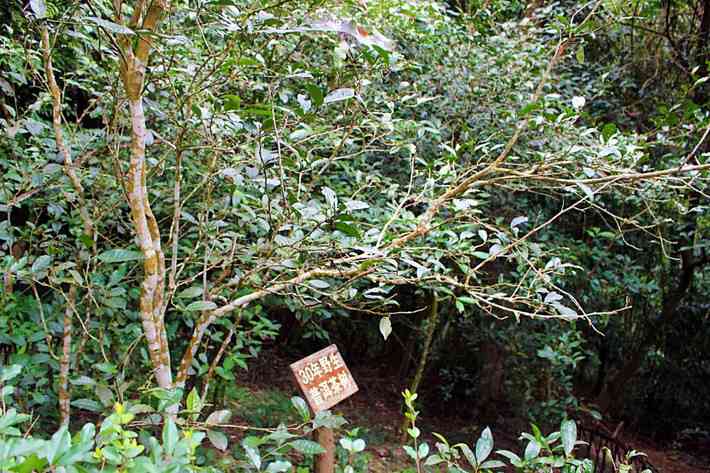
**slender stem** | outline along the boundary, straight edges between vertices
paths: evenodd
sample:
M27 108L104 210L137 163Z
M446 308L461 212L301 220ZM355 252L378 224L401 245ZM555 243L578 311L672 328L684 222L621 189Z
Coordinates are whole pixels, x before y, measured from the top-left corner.
M438 298L435 292L432 291L430 302L430 306L429 317L426 319L427 327L424 343L417 368L409 389L413 393L417 392L425 370L429 355L435 330L438 325L439 314L438 307ZM408 422L405 416L401 428L401 443L405 443L407 434L406 430Z

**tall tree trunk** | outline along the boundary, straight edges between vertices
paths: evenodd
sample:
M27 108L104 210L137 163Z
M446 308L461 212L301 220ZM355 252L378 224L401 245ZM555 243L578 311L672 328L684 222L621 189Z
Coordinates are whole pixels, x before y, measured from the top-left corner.
M41 41L45 74L50 95L52 99L52 120L56 146L63 159L63 170L75 192L77 196L79 213L83 224L83 233L93 241L94 230L84 195L84 190L72 159L70 150L65 143L62 126L62 94L55 77L51 54L51 46L48 27L45 23L41 29ZM66 306L63 320L62 351L60 362L58 398L61 422L64 426L70 423L70 406L71 398L68 381L71 362L71 354L73 319L77 294L77 285L72 284L66 297ZM79 262L79 251L76 256Z
M146 158L145 154L146 130L146 120L143 104L143 89L147 65L149 61L152 44L152 37L169 5L168 0L153 0L144 12L145 2L141 1L137 2L128 25L132 30L143 30L134 47L131 35L118 35L122 53L120 66L121 78L128 100L130 113L131 129L130 161L126 186L131 216L139 247L143 255L143 280L141 284L140 307L140 314L156 381L161 388L171 389L173 385L170 354L164 321L165 305L164 297L166 272L165 259L161 244L161 237L158 225L150 204L146 180ZM120 8L116 13L118 22L122 23Z

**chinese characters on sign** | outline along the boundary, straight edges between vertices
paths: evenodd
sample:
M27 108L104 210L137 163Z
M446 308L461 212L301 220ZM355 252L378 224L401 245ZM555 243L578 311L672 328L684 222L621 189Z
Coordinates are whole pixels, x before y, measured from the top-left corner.
M357 386L335 345L331 345L311 355L290 365L292 371L311 408L315 412L326 410L358 391Z

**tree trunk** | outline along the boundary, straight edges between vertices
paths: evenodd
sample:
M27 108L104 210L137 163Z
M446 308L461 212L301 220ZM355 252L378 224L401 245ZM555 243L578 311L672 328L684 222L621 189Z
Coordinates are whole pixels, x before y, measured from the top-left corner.
M70 150L64 139L62 124L62 100L61 91L56 81L51 54L51 46L48 26L44 24L41 30L41 41L45 74L50 95L52 99L52 120L56 147L63 159L63 170L75 192L77 196L79 213L83 224L83 234L93 240L94 230L84 194L84 190L72 159ZM68 382L71 363L71 352L73 321L73 317L77 295L77 286L72 284L66 297L66 305L63 322L62 353L60 360L58 398L61 423L68 426L70 420L70 405L71 399ZM79 251L76 256L79 263Z
M315 473L334 473L335 469L335 446L334 433L332 429L326 427L322 427L316 430L316 440L326 451L326 452L317 456L315 464Z
M143 280L141 284L140 307L140 315L156 380L161 388L169 389L173 388L170 354L164 322L165 304L164 298L166 271L165 258L161 244L161 236L157 222L150 205L146 180L145 144L147 131L145 113L143 107L143 90L146 68L149 61L153 35L157 28L163 15L169 8L168 0L154 0L144 13L144 2L137 2L128 26L133 29L141 29L147 32L142 33L134 46L131 35L117 35L122 52L120 67L121 79L128 98L131 126L130 162L126 186L133 225L139 247L143 255ZM120 10L115 12L120 24L122 14Z
M645 356L649 350L659 339L664 332L667 324L672 323L674 317L683 298L691 287L695 271L709 262L705 259L692 261L692 250L685 250L680 253L681 261L680 273L677 285L671 290L664 294L660 317L646 322L646 331L633 352L626 354L624 364L604 381L602 389L597 399L597 403L602 410L612 413L618 413L622 406L624 390L629 383L642 367Z
M490 422L496 421L498 411L498 405L503 399L503 386L505 362L505 351L499 344L494 341L486 341L481 346L481 352L482 362L480 380L480 403L481 419Z

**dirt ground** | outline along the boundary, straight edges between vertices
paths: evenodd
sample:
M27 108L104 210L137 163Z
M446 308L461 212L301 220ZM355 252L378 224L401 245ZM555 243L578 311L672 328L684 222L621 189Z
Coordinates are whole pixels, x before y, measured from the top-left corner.
M368 451L371 455L370 467L372 472L393 473L412 465L408 461L399 441L398 429L402 421L400 387L393 384L393 380L381 377L375 369L361 369L356 367L351 370L361 390L334 408L334 412L341 414L354 426L362 426L368 434ZM702 460L701 455L706 458L710 457L710 452L692 452L700 455L678 451L669 446L659 445L648 439L624 431L619 438L628 446L647 455L650 462L661 473L710 473L710 461ZM291 378L288 364L296 360L289 360L274 349L262 354L252 366L244 379L237 380L239 384L255 392L262 390L280 390L286 398L300 393ZM479 433L485 426L478 425L475 419L466 418L456 413L433 416L422 412L419 424L423 432L439 432L453 443L464 441L470 445L475 443ZM502 418L497 424L491 425L495 442L495 449L522 451L524 446L518 441L519 433L528 427L523 419ZM429 435L426 439L432 447L436 440Z

